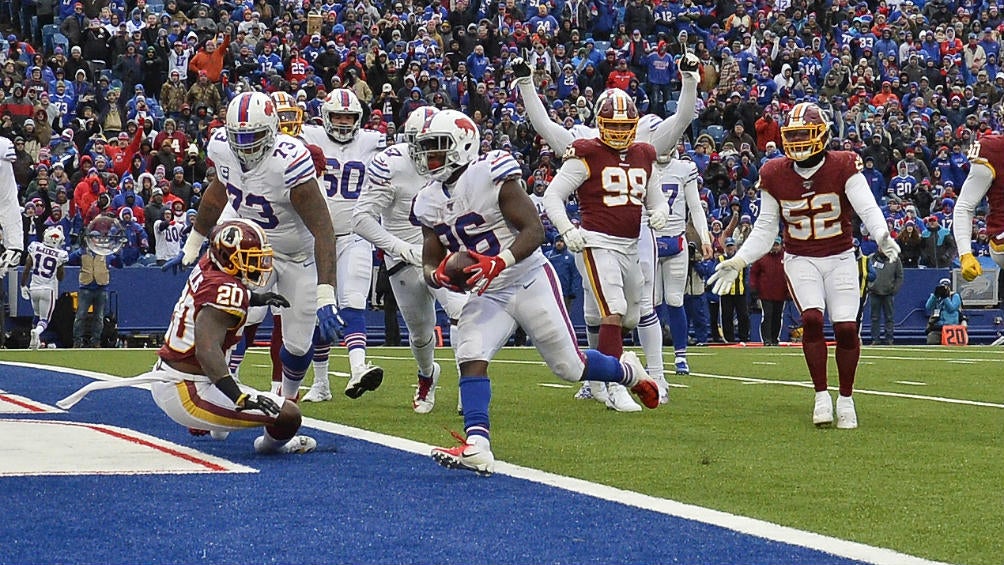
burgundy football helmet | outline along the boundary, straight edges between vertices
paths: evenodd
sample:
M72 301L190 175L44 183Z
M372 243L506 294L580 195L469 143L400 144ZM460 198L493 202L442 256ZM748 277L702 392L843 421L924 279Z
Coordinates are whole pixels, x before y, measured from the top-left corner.
M212 262L223 272L239 278L248 286L257 287L264 284L272 270L273 251L262 228L249 220L241 219L234 219L222 223L214 227L210 234L209 254Z
M796 161L803 161L820 154L825 150L830 141L830 118L816 103L807 102L795 104L787 116L781 131L784 153L790 158Z

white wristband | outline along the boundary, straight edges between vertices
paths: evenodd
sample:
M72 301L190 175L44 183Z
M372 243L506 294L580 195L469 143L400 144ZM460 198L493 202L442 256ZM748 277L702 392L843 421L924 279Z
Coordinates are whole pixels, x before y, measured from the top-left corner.
M512 252L507 248L499 253L497 256L505 263L506 267L512 266L516 261L514 256Z
M329 284L319 284L317 287L317 308L319 309L323 307L336 304L335 294L335 290L333 286Z

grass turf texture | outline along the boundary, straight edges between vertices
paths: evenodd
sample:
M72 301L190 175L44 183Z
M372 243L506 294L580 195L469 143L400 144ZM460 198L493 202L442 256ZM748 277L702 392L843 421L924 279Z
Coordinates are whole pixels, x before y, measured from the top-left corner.
M592 401L572 400L577 384L568 388L541 386L558 384L533 349L503 349L492 366L493 451L505 461L930 558L955 563L999 564L1004 551L1004 413L999 406L977 406L936 401L941 398L1004 404L1004 387L1000 376L1004 359L997 348L865 348L862 354L855 394L860 428L856 430L816 429L810 424L813 396L799 348L700 348L691 350L692 376L670 376L670 381L687 388L672 388L670 405L636 414L617 414ZM457 391L449 349L436 352L444 368L434 412L420 417L410 410L416 371L407 348L370 348L370 359L387 371L381 388L354 401L340 394L346 380L332 376L333 401L303 405L305 415L437 445L451 444L447 429L463 430L455 410ZM153 363L154 351L0 351L0 360L38 362L123 375L139 374ZM243 382L265 389L270 370L267 351L251 350L240 371ZM331 371L347 371L347 359L341 354L332 356ZM925 396L931 399L873 395L866 391ZM831 394L835 395L836 371L830 350Z

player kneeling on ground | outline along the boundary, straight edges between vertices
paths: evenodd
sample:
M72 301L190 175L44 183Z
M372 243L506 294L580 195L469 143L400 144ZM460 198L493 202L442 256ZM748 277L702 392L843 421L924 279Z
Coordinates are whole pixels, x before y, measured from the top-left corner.
M247 428L264 427L264 433L253 442L258 453L306 453L316 449L316 441L310 437L296 435L301 423L301 414L297 404L276 394L259 391L236 382L229 373L225 353L240 340L248 307L263 305L289 307L288 301L274 293L254 294L248 288L264 285L272 271L272 250L265 233L258 225L246 220L231 220L216 226L210 235L210 246L191 273L184 292L175 306L165 343L158 352L159 358L152 371L131 379L91 383L56 404L67 410L91 391L150 382L154 401L172 419L183 426L213 432L214 437L221 438L231 431Z

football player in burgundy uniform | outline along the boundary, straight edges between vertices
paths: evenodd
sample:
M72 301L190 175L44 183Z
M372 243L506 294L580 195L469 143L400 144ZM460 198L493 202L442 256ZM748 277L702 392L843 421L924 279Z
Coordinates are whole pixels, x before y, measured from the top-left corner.
M982 268L972 251L972 223L975 209L986 195L990 209L986 219L986 227L989 238L990 256L996 264L1004 267L1004 177L997 172L1004 174L1004 135L989 135L981 138L972 144L968 157L971 164L971 168L961 190L954 209L952 227L961 263L961 275L970 282L982 274Z
M479 157L480 136L473 120L456 110L443 110L433 116L425 131L417 135L413 155L418 173L434 179L416 195L412 211L423 227L422 263L425 281L434 288L445 287L458 292L446 271L451 254L465 252L477 262L465 268L472 293L462 307L458 321L459 340L455 347L461 374L460 383L466 438L457 436L464 443L452 448L433 448L432 457L442 466L491 473L495 463L490 444L489 406L492 392L487 369L495 353L504 346L518 325L522 326L551 370L562 380L576 382L588 379L607 382L619 382L632 389L649 409L657 407L659 390L633 352L626 352L620 360L593 350L580 351L563 302L560 281L539 248L545 238L542 223L522 181L519 163L506 151L491 151Z
M316 440L296 434L301 424L301 412L295 403L274 393L258 391L235 381L227 367L226 352L241 340L248 307L265 305L288 306L284 298L274 293L254 294L249 288L262 286L271 272L273 252L263 229L251 221L239 219L226 221L214 227L209 236L210 246L190 274L185 288L174 309L164 344L158 352L159 358L152 371L131 379L92 383L58 403L67 409L93 390L150 382L154 402L174 421L191 429L209 430L216 438L223 438L231 431L264 426L264 433L253 442L257 453L305 453L316 449Z
M748 239L735 256L720 263L709 281L715 293L724 294L730 290L740 271L770 250L781 221L785 249L784 268L793 297L803 316L803 352L816 393L812 422L819 427L833 424L833 402L827 390L827 348L823 333L823 312L828 309L835 335L839 390L836 406L837 428L857 428L857 419L852 396L854 379L860 352L857 319L859 304L857 264L853 250L852 215L857 213L886 256L894 262L899 254L899 247L890 235L882 214L861 171L863 166L860 156L853 152L825 150L830 140L830 117L813 103L800 103L792 108L781 131L785 157L768 161L760 171L761 212Z
M642 219L642 203L650 211L649 222L654 229L662 229L668 221L669 210L657 176L651 174L657 156L651 144L634 142L638 121L638 112L631 97L619 89L607 89L597 101L597 121L600 137L574 140L564 154L562 166L549 185L543 199L546 213L563 238L569 250L580 254L576 259L590 287L590 299L586 303L586 319L599 321L599 351L617 358L623 353L622 331L633 329L639 322L643 277L639 264L638 245ZM642 409L629 399L622 389L614 388L607 405L618 410L633 411ZM565 202L573 192L577 193L581 217L581 227L575 227L566 215Z

